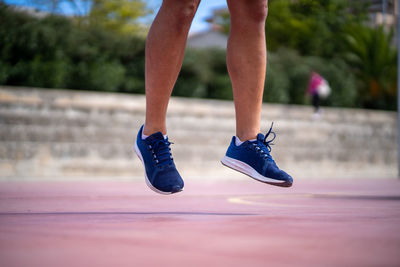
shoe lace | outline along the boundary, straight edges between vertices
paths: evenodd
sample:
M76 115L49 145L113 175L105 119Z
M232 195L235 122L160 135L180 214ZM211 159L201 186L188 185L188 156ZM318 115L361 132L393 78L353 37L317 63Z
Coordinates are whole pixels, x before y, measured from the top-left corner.
M173 143L168 141L168 138L167 138L163 140L158 139L154 140L150 143L148 147L152 152L154 161L157 163L155 164L161 166L163 165L167 165L172 163L173 159L171 152L170 144L174 144Z
M271 143L274 141L276 137L276 133L272 131L273 126L273 122L272 122L269 130L266 134L264 138L261 142L258 139L257 142L253 143L254 149L255 147L256 152L260 153L264 158L270 161L273 161L272 157L270 154L271 150L272 150L271 146L275 144ZM273 137L269 140L267 140L268 138L272 133Z

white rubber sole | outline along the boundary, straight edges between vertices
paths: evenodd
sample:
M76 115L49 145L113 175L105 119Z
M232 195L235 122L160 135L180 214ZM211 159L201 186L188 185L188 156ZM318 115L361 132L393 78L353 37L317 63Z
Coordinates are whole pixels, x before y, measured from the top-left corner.
M221 161L222 164L228 167L247 175L256 180L262 182L274 185L283 186L289 186L292 184L285 181L283 181L270 178L264 176L259 173L253 168L249 165L241 161L231 158L227 156L224 156L224 157Z
M153 186L152 185L147 176L146 170L145 167L143 158L139 148L138 147L136 141L135 143L135 147L134 145L135 151L137 155L141 161L145 170L145 174L144 172L145 177L145 181L148 187L155 192L164 195L169 195L173 193L171 192L166 192L158 190L158 189ZM180 191L183 191L183 187L182 190Z

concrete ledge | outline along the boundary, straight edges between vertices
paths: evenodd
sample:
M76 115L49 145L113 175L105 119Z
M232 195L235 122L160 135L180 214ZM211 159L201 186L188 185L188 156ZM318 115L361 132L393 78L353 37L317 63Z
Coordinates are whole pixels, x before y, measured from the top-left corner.
M0 87L0 179L18 179L22 177L34 177L38 178L86 176L95 177L141 177L143 172L142 167L132 149L138 128L143 124L144 119L145 99L143 95L137 95L29 88ZM321 120L312 120L312 108L304 106L291 106L271 104L264 104L262 114L262 130L267 131L272 120L277 134L276 144L272 153L280 167L291 173L295 178L302 177L395 177L397 157L396 148L396 112L325 108ZM173 142L174 158L183 175L188 176L206 178L218 177L239 178L243 176L221 166L219 161L224 154L231 137L235 132L234 107L232 101L202 100L198 99L172 98L169 106L168 117L168 133Z

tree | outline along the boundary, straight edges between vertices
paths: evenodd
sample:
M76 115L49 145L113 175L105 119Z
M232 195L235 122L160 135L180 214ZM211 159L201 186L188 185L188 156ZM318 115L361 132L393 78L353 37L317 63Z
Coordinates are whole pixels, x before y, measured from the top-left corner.
M393 31L386 33L383 27L372 28L361 25L357 25L350 28L344 39L344 43L346 47L346 52L344 56L349 65L353 67L358 78L359 84L359 91L360 100L365 107L372 108L395 108L396 84L397 62L397 50L392 46L393 36Z
M282 47L292 48L297 51L302 55L310 55L328 57L333 57L341 48L341 44L338 35L342 35L347 26L364 21L367 18L366 13L366 7L362 1L332 0L326 0L322 1L316 0L299 0L295 1L289 0L269 0L269 12L266 27L266 36L269 51L276 51ZM215 20L220 23L224 32L228 34L230 25L229 12L219 14L219 18Z
M92 4L91 9L89 15L89 21L91 25L96 25L108 30L119 33L124 34L129 34L143 32L143 26L139 23L138 23L137 19L149 13L149 11L146 6L145 2L138 0L116 0L112 1L104 0L92 0Z
M107 0L31 0L32 4L43 9L43 8L53 13L60 12L63 6L67 5L72 10L79 25L94 27L99 27L109 31L121 34L143 34L147 29L137 21L139 18L150 13L150 11L147 7L146 1L140 0L115 0L111 1Z
M29 86L53 88L61 88L134 92L138 93L144 91L144 48L145 42L142 37L131 35L122 35L108 31L98 27L83 28L79 27L68 18L63 16L51 15L41 18L4 4L0 3L0 84L23 86Z

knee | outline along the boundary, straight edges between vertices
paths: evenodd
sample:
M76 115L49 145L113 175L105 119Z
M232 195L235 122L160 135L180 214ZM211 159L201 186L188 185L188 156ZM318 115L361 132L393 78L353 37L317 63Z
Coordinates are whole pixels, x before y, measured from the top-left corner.
M237 19L239 22L244 23L246 22L264 25L267 18L268 12L268 0L228 0L229 5L229 9L231 14L231 19L233 20Z
M182 9L180 16L181 16L183 20L188 20L192 21L192 20L195 15L200 2L200 0L181 0L183 6Z
M170 12L172 12L176 20L177 25L190 25L196 13L200 0L164 0L163 3Z
M266 0L260 0L256 1L253 2L255 2L253 6L250 5L249 9L251 9L249 12L250 19L251 19L256 22L263 23L266 21L268 13L268 1Z

